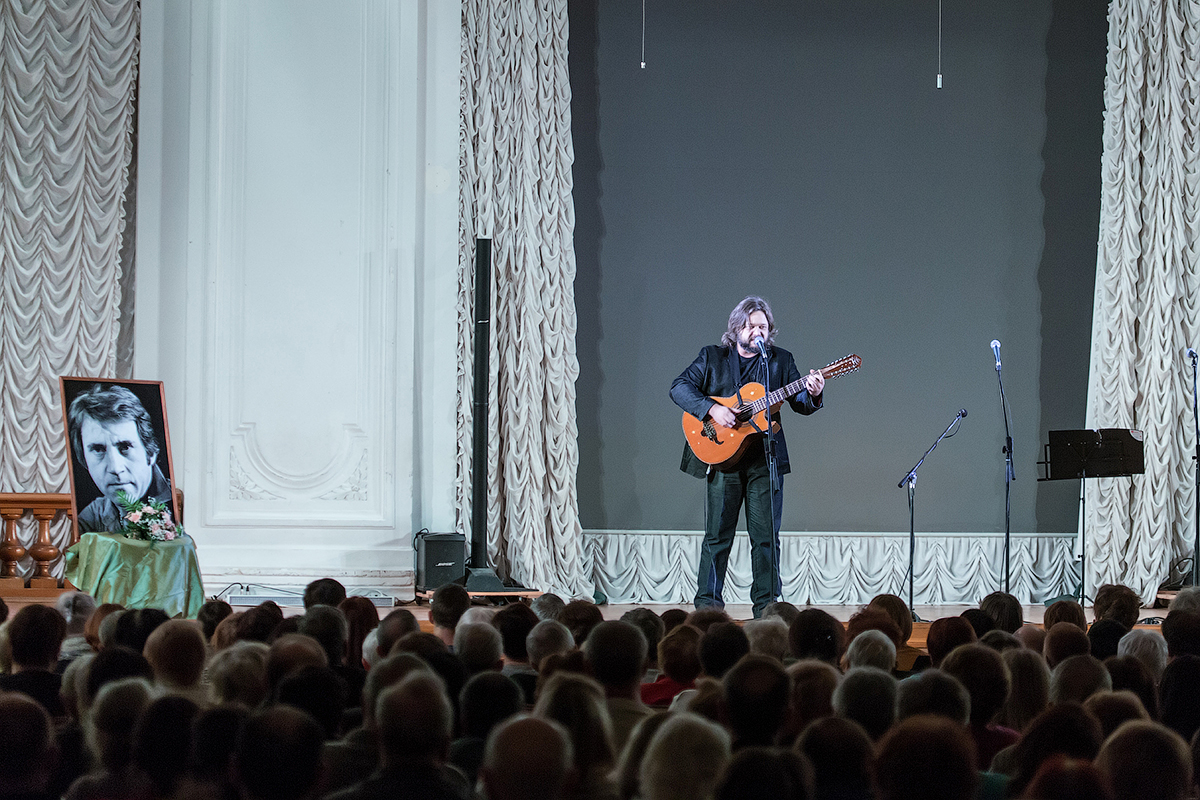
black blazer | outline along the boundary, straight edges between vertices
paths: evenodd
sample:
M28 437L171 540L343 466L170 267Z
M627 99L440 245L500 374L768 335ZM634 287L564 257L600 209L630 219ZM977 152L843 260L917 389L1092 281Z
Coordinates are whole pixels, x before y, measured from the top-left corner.
M707 416L713 402L712 398L733 396L740 387L740 362L735 348L717 345L703 347L697 357L672 384L670 394L673 401L686 412L702 420ZM772 346L769 352L768 365L771 391L775 390L802 377L790 352L781 348ZM823 406L823 394L813 398L804 390L787 401L795 412L805 415L811 414ZM680 469L698 478L707 475L708 465L696 457L686 442ZM786 440L781 427L775 435L779 474L787 474L790 469ZM762 457L762 448L753 446L743 457L743 461L752 454ZM777 411L771 418L779 422L779 415Z

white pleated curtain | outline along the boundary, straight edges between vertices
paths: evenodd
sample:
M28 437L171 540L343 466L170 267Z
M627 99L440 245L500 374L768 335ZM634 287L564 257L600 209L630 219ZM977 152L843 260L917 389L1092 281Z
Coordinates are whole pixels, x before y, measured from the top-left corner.
M458 529L470 531L472 387L473 314L474 244L477 233L492 240L492 298L489 391L487 502L488 561L501 573L528 587L572 597L591 597L592 583L585 562L576 491L578 461L575 382L578 375L575 338L572 166L567 0L463 0L460 151L460 238L458 430Z
M0 234L0 492L68 491L69 483L57 378L61 375L115 375L119 332L121 259L139 41L139 4L134 0L3 0L0 4ZM66 527L59 525L56 534L61 547Z
M1149 604L1179 558L1192 553L1195 528L1194 433L1190 365L1184 355L1188 346L1198 347L1198 277L1200 132L1200 4L1194 0L1115 0L1110 4L1101 211L1087 418L1088 427L1138 428L1145 432L1145 474L1141 477L1088 480L1084 513L1088 587L1110 582L1132 586Z

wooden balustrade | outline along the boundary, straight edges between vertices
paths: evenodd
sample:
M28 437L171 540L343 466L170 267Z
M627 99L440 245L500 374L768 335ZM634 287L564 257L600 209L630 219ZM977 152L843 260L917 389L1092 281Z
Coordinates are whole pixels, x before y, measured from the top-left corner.
M50 524L61 515L71 518L72 511L71 495L55 493L0 493L0 519L3 523L3 537L0 541L0 595L13 596L30 591L37 593L58 590L58 581L50 574L51 565L63 555L50 538ZM17 536L17 522L29 514L37 520L38 532L36 540L26 549ZM17 562L28 555L34 560L34 571L29 580L27 589L17 570ZM78 542L77 527L72 524L70 544Z

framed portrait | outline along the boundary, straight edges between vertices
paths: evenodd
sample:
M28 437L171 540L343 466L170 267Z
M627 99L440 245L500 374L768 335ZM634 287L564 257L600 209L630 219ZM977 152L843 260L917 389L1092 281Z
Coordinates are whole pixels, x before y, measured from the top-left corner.
M156 499L166 504L175 522L181 521L176 495L162 382L59 377L65 433L70 461L71 491L75 523L79 533L121 531L122 512L118 499L120 493L142 500Z

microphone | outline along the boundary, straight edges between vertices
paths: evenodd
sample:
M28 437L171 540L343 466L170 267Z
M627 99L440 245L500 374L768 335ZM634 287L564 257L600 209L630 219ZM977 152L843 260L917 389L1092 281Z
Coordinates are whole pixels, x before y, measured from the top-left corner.
M754 338L753 342L755 346L764 359L768 358L767 357L764 338L760 336Z
M996 368L1001 370L1001 363L1000 350L1001 344L999 340L993 339L990 344L996 360Z
M1197 352L1194 348L1188 347L1185 353L1187 357L1193 360L1197 360L1198 356Z
M957 416L960 418L965 418L967 415L967 411L964 407L964 409L960 409Z

